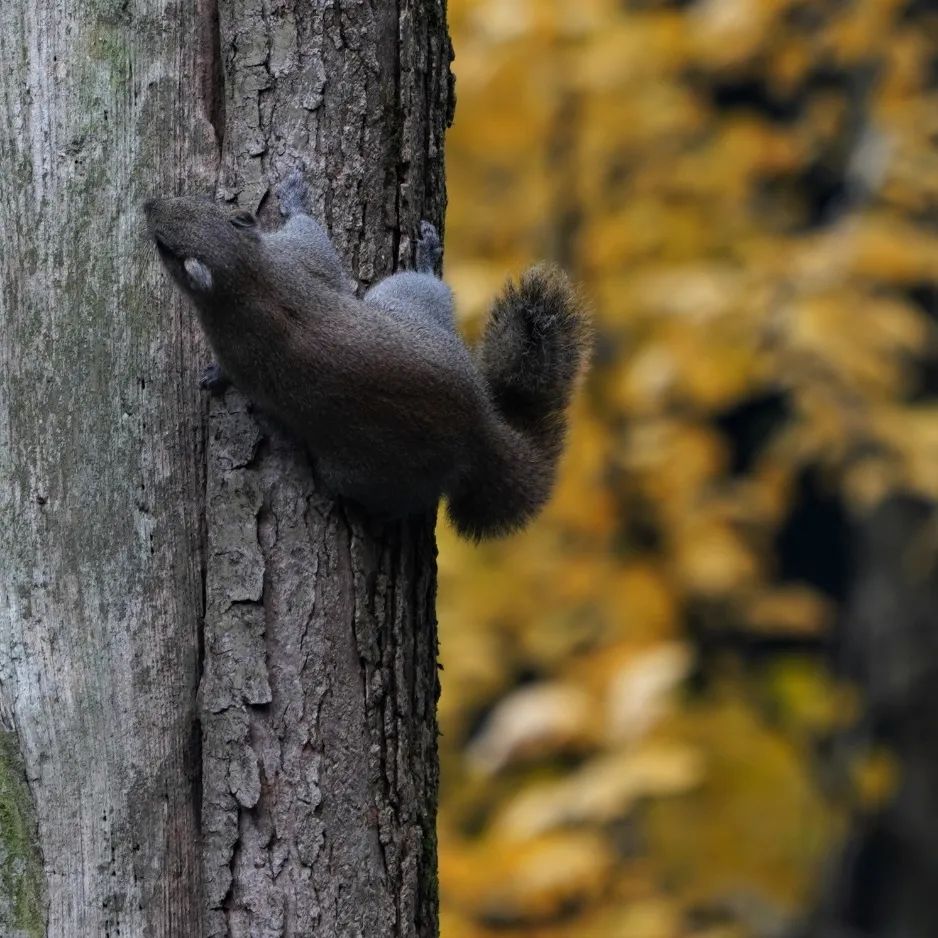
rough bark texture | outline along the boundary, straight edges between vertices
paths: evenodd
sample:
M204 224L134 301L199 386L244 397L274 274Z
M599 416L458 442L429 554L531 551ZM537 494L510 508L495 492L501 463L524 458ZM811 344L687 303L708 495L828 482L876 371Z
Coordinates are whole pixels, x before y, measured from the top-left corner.
M210 419L205 664L202 688L205 935L214 938L278 938L282 936L435 936L437 932L435 820L437 789L435 554L432 518L387 526L369 525L353 511L316 494L307 458L233 391L212 404ZM422 217L440 223L444 206L442 135L450 112L449 49L443 0L406 0L384 5L352 0L305 5L277 0L222 0L219 5L220 95L215 113L223 145L220 196L277 224L273 184L302 161L314 188L314 206L358 280L364 285L413 259L411 239Z
M203 115L203 15L194 4L163 0L4 0L0 7L0 724L0 934L61 938L198 935L200 915L196 788L198 749L194 726L202 593L200 512L204 496L203 409L196 387L195 330L138 233L138 203L153 192L212 184L217 157L211 125Z
M206 550L204 416L195 376L205 357L193 323L139 236L138 202L153 192L212 190L271 219L270 184L302 159L308 166L319 212L363 284L410 260L412 235L421 216L440 222L443 206L442 134L452 104L443 0L298 4L269 0L184 3L167 0L3 0L0 17L0 681L0 935L193 937L209 936L431 936L435 934L436 660L434 543L431 518L378 529L314 492L307 461L275 428L261 427L236 391L211 405ZM202 688L204 892L200 897L198 735L193 733L203 601L206 613Z

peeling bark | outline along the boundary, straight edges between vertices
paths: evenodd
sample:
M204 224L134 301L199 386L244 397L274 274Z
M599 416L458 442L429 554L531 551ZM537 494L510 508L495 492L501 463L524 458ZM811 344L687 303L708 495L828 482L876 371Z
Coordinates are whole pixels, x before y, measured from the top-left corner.
M436 936L437 930L435 822L437 790L435 554L432 518L382 527L316 492L306 457L232 390L210 408L205 663L202 687L205 934L211 938L279 938L283 936ZM445 9L437 0L374 5L351 0L306 6L268 0L232 0L219 4L219 54L224 67L221 197L277 224L273 184L302 162L314 188L314 207L363 286L412 260L411 240L422 217L440 223L444 206L442 138L452 105Z

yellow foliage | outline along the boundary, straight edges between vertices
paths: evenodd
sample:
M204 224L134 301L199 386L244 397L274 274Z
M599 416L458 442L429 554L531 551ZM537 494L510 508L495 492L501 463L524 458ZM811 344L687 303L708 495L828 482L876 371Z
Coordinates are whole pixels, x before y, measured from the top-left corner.
M882 805L895 790L898 784L900 770L893 755L881 748L868 753L853 766L854 785L860 805L867 810L872 810Z
M547 922L571 904L594 900L603 894L614 866L612 851L599 835L585 832L563 832L531 839L525 842L483 842L473 849L451 850L446 838L441 837L441 872L447 900L457 907L473 909L477 920L493 922Z
M814 591L802 585L788 585L767 589L754 597L747 607L746 617L753 630L765 632L779 632L790 635L819 635L834 622L834 606Z
M591 822L607 823L626 816L641 798L657 798L684 793L696 786L703 776L703 766L699 755L690 747L650 743L633 752L627 750L595 758L564 780L527 789L509 801L502 812L493 822L493 834L506 839L524 841L559 828Z
M708 752L706 783L680 799L656 800L649 804L647 831L664 877L677 882L680 893L692 901L708 901L749 891L792 913L806 899L811 880L803 875L805 863L819 864L823 858L822 848L831 831L832 815L806 777L797 750L782 737L763 726L742 702L730 700L692 709L675 720L676 727Z
M459 104L448 144L447 270L467 334L475 335L503 281L543 256L568 266L594 304L598 330L596 366L577 405L554 499L533 528L502 543L473 548L440 525L443 801L441 807L443 938L747 938L777 930L804 909L843 817L820 783L814 762L818 741L857 717L862 703L826 671L822 654L773 653L750 674L732 643L821 645L841 611L839 597L822 583L787 573L783 542L808 477L853 518L900 491L938 500L938 408L925 369L938 358L938 154L938 13L897 0L817 5L796 0L577 0L449 0ZM851 769L855 802L871 807L889 793L899 770L878 752Z
M523 687L503 698L486 725L467 749L467 756L472 764L487 773L493 773L516 761L572 748L586 748L596 734L594 720L595 704L590 695L574 685L556 683Z

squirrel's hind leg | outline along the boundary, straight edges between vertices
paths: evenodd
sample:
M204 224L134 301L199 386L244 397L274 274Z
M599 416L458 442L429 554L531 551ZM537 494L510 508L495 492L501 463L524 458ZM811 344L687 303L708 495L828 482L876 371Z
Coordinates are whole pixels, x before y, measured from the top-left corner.
M448 286L433 273L443 253L438 233L433 225L427 222L421 222L421 238L417 241L416 260L416 271L406 271L395 274L378 283L367 292L364 301L396 315L426 319L450 332L455 332L455 323L452 294Z
M452 293L444 282L429 274L408 271L393 275L378 283L365 294L364 301L399 317L424 319L450 332L455 332L455 324Z

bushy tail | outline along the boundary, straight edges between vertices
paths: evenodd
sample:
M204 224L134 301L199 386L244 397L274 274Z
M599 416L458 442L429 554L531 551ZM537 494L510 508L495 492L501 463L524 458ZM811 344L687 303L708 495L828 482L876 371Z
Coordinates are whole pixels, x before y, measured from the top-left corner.
M457 531L473 539L503 535L521 527L538 512L550 495L567 427L566 411L591 348L591 333L587 312L563 271L550 265L538 265L525 274L518 285L510 284L492 311L480 346L479 367L489 388L494 413L464 475L449 494L448 513Z

